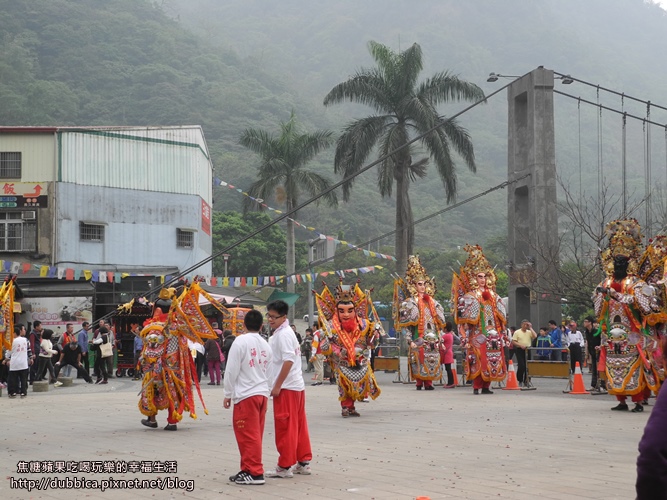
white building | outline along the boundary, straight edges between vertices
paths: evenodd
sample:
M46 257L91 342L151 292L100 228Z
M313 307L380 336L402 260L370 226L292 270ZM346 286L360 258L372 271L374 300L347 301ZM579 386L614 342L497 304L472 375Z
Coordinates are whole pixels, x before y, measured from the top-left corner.
M25 289L28 297L51 296L91 296L97 318L120 301L154 285L153 276L176 275L212 255L211 225L212 165L202 129L198 126L171 127L0 127L0 260L4 261L2 273L20 268L18 284ZM211 276L211 262L197 269L195 274ZM104 277L86 281L84 271L99 271ZM48 265L50 278L38 275ZM108 271L117 276L109 283L107 275Z

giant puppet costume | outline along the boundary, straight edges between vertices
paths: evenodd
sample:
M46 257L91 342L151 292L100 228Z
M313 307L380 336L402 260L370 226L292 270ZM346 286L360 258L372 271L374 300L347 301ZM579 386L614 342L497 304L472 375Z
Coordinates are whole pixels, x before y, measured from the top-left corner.
M148 418L140 422L147 427L157 428L156 416L159 410L168 410L166 430L177 430L177 425L185 411L189 412L191 418L196 418L194 391L195 387L207 415L208 412L202 398L194 362L188 346L188 339L202 343L205 338L217 338L217 335L204 316L199 306L199 295L205 293L196 282L191 285L186 285L179 294L172 288L162 290L155 304L153 317L146 321L140 334L143 339L143 348L140 360L143 374L143 381L138 405L140 412Z
M596 314L599 319L601 336L601 364L604 368L609 393L616 396L619 403L613 410L628 410L625 397L630 396L635 404L633 412L643 412L642 401L647 398L651 390L657 391L661 382L656 362L660 336L664 335L667 318L665 307L665 258L667 254L667 242L664 236L654 239L646 250L642 253L642 238L640 226L634 218L611 221L607 226L608 248L602 252L601 257L606 277L596 289L593 298Z
M16 276L8 275L0 288L0 360L4 359L4 354L5 350L11 350L14 337L14 302L16 290L15 282Z
M364 293L357 284L353 286L340 283L333 293L325 284L321 294L315 294L319 317L323 324L322 330L325 335L320 344L321 352L328 358L335 373L339 391L339 399L341 403L341 413L343 417L360 416L355 407L355 401L362 401L368 397L375 399L381 394L370 365L369 354L373 341L377 316L370 297L370 292Z
M441 379L440 338L440 332L444 330L445 320L443 306L433 298L436 291L435 280L429 277L421 263L418 255L409 256L405 279L400 279L394 281L394 309L393 314L396 330L402 332L408 346L408 363L409 379L416 379L416 389L433 390L433 380Z
M466 350L464 362L466 378L473 381L474 394L478 394L481 388L483 394L493 394L489 388L491 381L503 381L506 376L506 368L504 358L505 335L507 326L506 309L501 297L495 292L495 274L479 245L467 245L463 248L469 255L458 275L454 272L452 284L452 302L455 306L455 321L462 339L462 345Z

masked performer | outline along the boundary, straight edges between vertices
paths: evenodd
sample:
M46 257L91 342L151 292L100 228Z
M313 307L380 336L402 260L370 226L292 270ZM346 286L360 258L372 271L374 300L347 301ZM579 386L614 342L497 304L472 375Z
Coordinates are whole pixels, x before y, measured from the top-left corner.
M635 405L633 412L643 412L642 402L649 396L651 390L657 391L660 383L655 364L658 337L663 330L667 316L664 310L664 288L663 267L666 251L663 238L656 239L642 255L642 238L640 226L635 219L614 220L606 226L606 233L609 240L608 247L601 255L606 277L596 289L593 297L596 314L599 318L601 335L601 362L604 366L608 392L616 397L620 403L611 410L627 411L626 397L630 395Z
M147 427L157 428L156 416L159 410L168 409L166 430L177 431L177 425L185 411L189 411L191 418L196 418L194 391L195 387L207 415L208 413L202 399L195 365L188 346L188 340L203 343L203 338L217 338L216 334L202 313L199 307L199 295L204 293L196 282L177 295L176 290L172 288L161 291L159 300L155 303L153 317L146 321L140 335L143 339L143 349L140 361L143 374L143 383L138 404L140 412L147 417L140 422Z
M506 310L501 298L495 291L495 274L479 245L467 245L463 248L469 255L458 275L454 273L452 284L452 302L456 305L455 317L466 353L464 362L466 377L473 382L474 394L479 394L480 388L483 394L493 394L489 388L491 381L501 381L505 379L506 369L504 358L504 349L506 333Z
M371 349L374 332L374 319L377 318L369 293L364 294L358 285L352 286L340 283L333 294L325 284L321 294L315 294L320 320L324 319L322 330L325 334L320 345L321 353L328 357L336 376L343 417L360 416L355 407L355 401L363 401L367 396L375 400L381 392L377 384L366 353Z
M405 279L396 280L394 290L394 308L399 308L398 314L395 310L393 316L398 319L395 326L397 331L402 331L408 346L408 363L409 377L416 380L416 389L433 390L433 380L441 379L440 340L440 332L444 330L445 321L443 306L433 298L436 291L435 280L429 277L422 265L418 256L409 256Z

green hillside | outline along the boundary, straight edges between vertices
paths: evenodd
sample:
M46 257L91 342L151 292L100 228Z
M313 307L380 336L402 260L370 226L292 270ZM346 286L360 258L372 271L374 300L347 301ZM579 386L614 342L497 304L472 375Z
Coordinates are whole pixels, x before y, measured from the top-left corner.
M546 0L534 3L521 0L463 2L452 0L415 2L294 0L271 2L255 0L104 0L0 0L0 125L147 125L202 124L211 151L217 178L246 189L255 178L257 159L237 143L242 130L251 127L273 131L294 111L306 128L339 130L353 118L370 114L370 110L355 104L323 108L324 94L360 67L371 64L366 42L373 39L397 49L419 42L425 55L424 77L445 69L481 86L488 95L508 80L486 83L490 71L519 76L541 65L660 104L667 67L659 63L667 49L667 15L657 6L641 0ZM617 189L620 160L620 118L608 113L600 122L597 111L557 95L556 108L558 172L577 190L594 190L601 150L609 182ZM465 257L458 248L467 242L486 244L502 241L506 228L506 192L501 190L437 217L416 228L417 247L428 256L444 290L454 262ZM296 219L325 233L360 244L394 229L394 200L379 198L373 171L364 174L355 186L351 200L334 211L314 206L304 209ZM503 92L460 118L475 143L478 174L469 174L459 161L459 201L490 188L506 179L506 98ZM428 176L411 187L415 220L446 207L442 186L432 169ZM629 131L630 181L638 193L643 193L642 124L633 123ZM242 195L224 187L215 187L215 210L241 210ZM642 116L646 111L643 105L606 96L605 104ZM655 131L652 145L655 164L665 164L664 131ZM333 178L333 149L320 155L312 167ZM595 102L596 90L579 84L561 88ZM392 236L370 246L393 254ZM654 107L651 119L667 123L667 114ZM465 107L453 103L441 111L450 116ZM298 228L297 238L304 242L313 234ZM664 170L654 176L655 185L666 183ZM356 265L388 263L365 258ZM442 250L449 256L441 262L436 257ZM502 243L495 262L502 265ZM277 200L267 200L273 207L282 208Z

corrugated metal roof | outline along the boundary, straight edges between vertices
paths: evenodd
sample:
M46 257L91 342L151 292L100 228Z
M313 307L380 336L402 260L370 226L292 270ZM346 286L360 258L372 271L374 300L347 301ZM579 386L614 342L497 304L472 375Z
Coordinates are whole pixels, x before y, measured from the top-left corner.
M59 150L59 181L78 184L172 193L193 194L200 196L211 205L212 189L212 166L201 127L197 126L182 127L78 127L60 128L58 132Z

